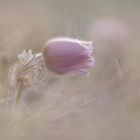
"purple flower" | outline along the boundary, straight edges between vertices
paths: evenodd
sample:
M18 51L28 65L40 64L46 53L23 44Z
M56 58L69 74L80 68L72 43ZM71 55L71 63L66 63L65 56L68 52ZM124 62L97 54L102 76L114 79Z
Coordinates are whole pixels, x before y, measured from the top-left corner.
M43 51L43 55L47 68L54 72L58 74L64 74L71 73L82 74L87 74L87 68L89 68L93 66L94 64L94 59L92 56L92 51L93 49L92 42L87 42L74 39L64 38L57 38L47 42Z

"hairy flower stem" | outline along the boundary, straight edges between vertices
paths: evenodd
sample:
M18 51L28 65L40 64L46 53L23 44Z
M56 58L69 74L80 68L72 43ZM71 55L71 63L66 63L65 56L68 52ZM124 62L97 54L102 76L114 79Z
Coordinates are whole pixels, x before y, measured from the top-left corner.
M17 106L19 102L23 91L22 88L18 87L20 88L17 88L16 95L16 104Z

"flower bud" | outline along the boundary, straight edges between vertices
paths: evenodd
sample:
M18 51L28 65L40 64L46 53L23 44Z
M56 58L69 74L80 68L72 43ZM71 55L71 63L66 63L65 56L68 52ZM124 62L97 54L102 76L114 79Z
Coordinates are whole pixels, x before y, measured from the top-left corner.
M43 51L43 55L46 67L50 70L58 74L62 74L61 75L69 73L83 74L87 74L87 68L88 68L92 67L94 63L94 59L92 56L92 51L93 49L92 42L87 42L74 39L64 38L57 38L52 40L51 40L46 43Z

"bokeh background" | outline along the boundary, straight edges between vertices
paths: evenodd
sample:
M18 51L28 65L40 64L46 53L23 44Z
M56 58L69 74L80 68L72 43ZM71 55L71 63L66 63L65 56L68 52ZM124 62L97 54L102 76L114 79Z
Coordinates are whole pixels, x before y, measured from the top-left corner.
M0 98L0 139L9 140L47 140L109 140L139 140L140 136L140 56L139 39L140 27L139 29L140 21L139 15L140 11L140 0L52 0L0 0ZM69 37L84 40L89 40L93 41L94 47L93 55L96 61L95 66L90 71L90 76L86 77L62 76L50 76L42 86L38 89L30 89L25 92L22 99L25 108L19 109L14 109L10 107L5 111L5 105L4 98L6 97L8 89L8 74L9 66L13 64L16 60L17 55L23 50L27 50L31 49L35 52L41 52L46 41L55 37Z

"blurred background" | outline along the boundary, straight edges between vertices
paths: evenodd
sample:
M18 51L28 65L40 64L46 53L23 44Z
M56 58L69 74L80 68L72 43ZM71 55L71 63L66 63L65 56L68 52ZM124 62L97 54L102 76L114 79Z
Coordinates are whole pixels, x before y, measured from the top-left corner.
M35 140L44 140L48 139L53 140L130 140L139 140L140 136L140 64L139 62L140 58L139 38L140 28L139 29L140 21L139 15L140 9L140 0L53 0L0 0L0 97L3 99L7 94L8 74L10 64L11 65L15 62L18 54L23 50L27 50L31 49L35 52L41 52L46 41L55 37L67 37L93 41L94 47L93 55L96 62L94 67L90 71L90 76L86 77L78 77L60 76L51 78L39 89L30 89L24 93L22 99L25 105L24 109L20 110L9 109L8 111L5 111L5 106L1 99L0 105L0 139L11 140L22 140L26 139Z

